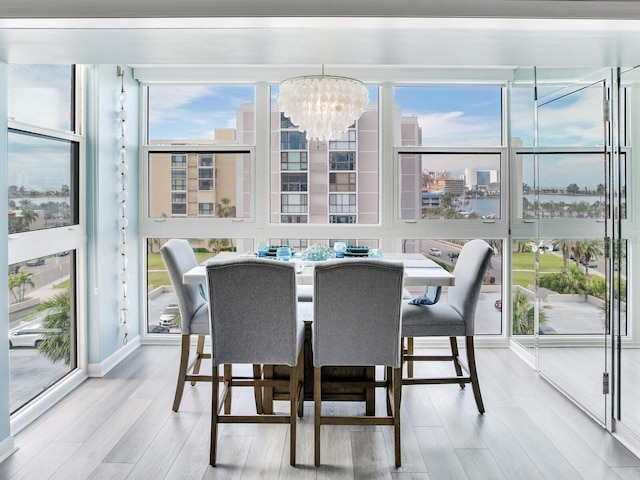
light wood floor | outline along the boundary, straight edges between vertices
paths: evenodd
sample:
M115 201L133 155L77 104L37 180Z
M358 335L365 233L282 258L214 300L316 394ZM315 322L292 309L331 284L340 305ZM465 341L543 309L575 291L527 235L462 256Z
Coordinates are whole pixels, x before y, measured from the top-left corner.
M143 346L103 379L90 379L15 438L18 451L0 466L0 479L96 479L325 479L517 479L640 479L640 460L572 404L507 349L479 349L477 353L481 386L486 408L485 416L478 415L470 388L462 390L456 385L412 386L403 388L402 419L402 468L393 467L393 441L390 427L323 426L321 467L313 467L313 410L310 401L305 406L305 416L298 424L298 467L289 466L287 425L223 425L219 436L219 462L216 468L209 467L210 387L206 385L187 386L179 414L171 411L179 351L177 346ZM325 403L328 412L363 414L362 404ZM234 408L251 407L253 399L251 390L234 391ZM421 369L435 371L444 368L432 364ZM278 401L277 409L284 411L287 404ZM377 408L385 406L380 395Z

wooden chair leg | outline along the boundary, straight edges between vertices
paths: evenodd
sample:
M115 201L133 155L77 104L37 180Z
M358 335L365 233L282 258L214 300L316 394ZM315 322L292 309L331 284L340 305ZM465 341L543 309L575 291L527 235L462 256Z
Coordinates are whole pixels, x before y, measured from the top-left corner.
M365 390L365 416L375 416L375 387L366 387ZM367 380L374 381L375 379L375 367L366 367L366 376Z
M400 419L400 405L401 399L402 377L402 367L398 368L394 368L391 374L392 376L393 402L394 435L395 464L396 468L401 468L401 442Z
M263 414L262 389L257 383L254 387L254 394L257 414ZM259 364L253 364L253 375L254 379L259 380L262 378L262 366Z
M392 417L393 413L393 406L391 398L391 395L393 391L394 386L393 367L386 367L385 372L386 393L387 415Z
M198 335L197 339L196 352L196 359L193 368L193 374L199 374L204 351L205 335ZM196 381L192 381L191 384L193 387L196 383Z
M232 377L232 364L224 364L223 367L223 379L225 386L229 385L227 394L224 400L224 413L228 415L231 411L232 402L231 387L230 385ZM213 379L215 384L216 378L215 376Z
M262 401L262 408L264 414L273 414L273 387L264 387L262 390L263 394ZM263 377L266 379L273 379L273 365L263 365L262 369L263 371Z
M218 366L212 366L212 402L211 425L210 450L210 466L216 466L217 444L217 432L218 420L219 398L218 400L219 393L218 370Z
M179 408L184 389L189 361L190 347L190 335L181 335L181 353L178 376L172 411L177 412Z
M411 356L412 355L414 354L414 338L412 337L407 337L407 354ZM409 378L413 378L414 370L414 361L412 360L407 360L407 377Z
M457 337L449 337L452 354L454 367L457 377L462 377L463 373L459 361L459 351L458 346ZM465 383L461 381L460 386L463 390L465 387Z
M298 395L298 401L297 405L298 411L298 417L303 419L304 409L304 346L301 351L300 355L298 359L298 364L296 368L298 369L298 384L296 392Z
M296 461L296 422L298 410L297 406L299 397L298 394L299 390L298 385L298 370L297 365L289 369L290 384L289 386L290 408L290 465L295 467Z
M321 368L317 367L314 367L314 460L315 466L320 466L320 439L321 435L320 424L322 407L321 404Z
M477 371L475 359L474 344L473 336L466 336L466 349L468 366L475 400L479 413L483 415L485 411L482 398L477 375Z

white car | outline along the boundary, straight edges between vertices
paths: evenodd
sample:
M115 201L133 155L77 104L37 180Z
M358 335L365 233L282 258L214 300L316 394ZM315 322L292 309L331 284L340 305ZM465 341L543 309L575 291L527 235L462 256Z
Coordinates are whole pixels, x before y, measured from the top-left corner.
M440 257L442 254L441 250L437 248L430 248L429 253L431 256Z
M38 347L44 338L43 334L43 330L39 324L25 328L23 328L10 332L9 337L9 348L20 347Z
M160 316L158 324L164 327L168 327L172 326L175 318L179 316L179 309L177 304L170 304L165 307Z

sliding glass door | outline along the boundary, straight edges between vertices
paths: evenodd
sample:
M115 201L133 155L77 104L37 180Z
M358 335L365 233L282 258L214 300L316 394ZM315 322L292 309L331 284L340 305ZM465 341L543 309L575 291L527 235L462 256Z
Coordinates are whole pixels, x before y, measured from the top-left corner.
M610 374L610 333L606 293L610 282L608 270L610 215L607 198L610 192L612 124L609 120L611 83L611 71L584 72L553 69L532 69L530 73L532 102L531 140L513 149L514 169L514 187L512 261L512 330L515 338L532 353L537 370L601 423L607 423L608 411L606 384Z

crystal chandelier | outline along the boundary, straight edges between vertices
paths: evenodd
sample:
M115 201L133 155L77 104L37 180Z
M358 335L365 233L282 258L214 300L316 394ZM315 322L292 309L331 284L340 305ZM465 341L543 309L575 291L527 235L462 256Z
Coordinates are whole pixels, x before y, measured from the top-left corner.
M307 140L337 140L369 107L368 91L363 83L352 78L324 75L324 66L322 75L296 77L285 80L280 83L279 93L277 102L280 110L302 132L306 132Z

